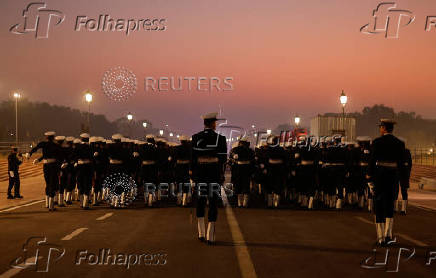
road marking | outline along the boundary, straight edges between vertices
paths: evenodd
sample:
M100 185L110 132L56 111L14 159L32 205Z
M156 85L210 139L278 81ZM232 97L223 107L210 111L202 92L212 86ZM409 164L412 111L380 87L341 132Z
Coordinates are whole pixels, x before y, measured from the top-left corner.
M222 187L222 197L225 208L225 211L230 229L234 243L238 243L235 246L235 250L237 257L242 278L255 278L257 277L254 266L252 261L242 233L238 223L231 207L228 201L227 196L224 189Z
M70 240L74 237L78 235L84 231L85 231L89 228L79 228L77 229L71 233L72 234L67 235L60 240Z
M111 213L106 213L106 214L102 216L97 218L97 219L95 220L100 221L104 220L112 216L113 215L112 211Z
M36 200L38 201L33 201L29 203L13 207L2 210L0 210L0 212L6 212L18 209L24 207L30 206L38 203L44 202L46 200Z
M18 265L14 268L12 268L6 271L0 275L0 278L8 278L12 277L20 272L25 269L32 265L31 263L33 263L36 261L36 257L33 257L26 259L27 260L23 263Z
M421 241L414 239L409 236L405 234L397 233L394 234L401 238L402 238L407 241L411 242L416 245L420 247L428 247L429 245ZM356 216L355 218L365 223L373 225L376 224L362 217Z

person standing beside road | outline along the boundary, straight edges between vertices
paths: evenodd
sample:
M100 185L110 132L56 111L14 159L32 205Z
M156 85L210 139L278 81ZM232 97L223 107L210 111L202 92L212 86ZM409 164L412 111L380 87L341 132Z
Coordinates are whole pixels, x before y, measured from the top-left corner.
M398 187L401 174L404 170L404 162L405 144L392 134L394 128L395 122L388 119L381 119L379 125L380 136L373 141L372 150L371 150L367 177L370 181L368 184L374 200L375 216L377 239L376 244L382 246L389 244L393 239L392 233L393 229L393 225L394 207L396 187Z
M20 184L19 171L19 167L22 162L21 158L21 154L18 151L17 147L13 146L11 152L8 156L8 168L9 184L8 188L7 197L9 199L19 198L19 199L23 198L20 194ZM14 195L12 195L12 188L14 188Z

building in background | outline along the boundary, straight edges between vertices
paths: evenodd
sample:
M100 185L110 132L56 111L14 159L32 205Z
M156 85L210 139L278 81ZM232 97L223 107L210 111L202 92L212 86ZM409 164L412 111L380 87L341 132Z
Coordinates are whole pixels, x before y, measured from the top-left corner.
M310 134L313 136L319 137L323 136L342 135L345 137L345 141L354 141L356 137L356 120L354 117L342 116L341 115L337 116L323 116L319 115L312 119L311 122Z

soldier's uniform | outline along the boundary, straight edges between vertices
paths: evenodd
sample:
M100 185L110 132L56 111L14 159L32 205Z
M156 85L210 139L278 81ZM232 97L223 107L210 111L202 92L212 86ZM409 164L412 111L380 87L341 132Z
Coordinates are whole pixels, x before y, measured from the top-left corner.
M44 177L46 184L45 193L46 191L46 207L48 207L49 211L54 211L54 197L56 192L59 185L59 175L58 177L60 167L59 163L62 158L62 151L59 145L56 143L54 141L55 132L50 131L43 134L47 137L47 141L43 141L39 143L28 153L28 157L31 157L37 150L42 149L42 156L40 159L36 159L33 163L39 163L37 162L42 161L44 165L43 166Z
M323 158L322 159L322 167L325 168L325 178L327 193L330 199L330 207L334 207L335 202L336 204L336 209L342 209L343 191L345 182L346 168L345 166L347 157L347 153L346 148L344 148L340 145L336 143L328 146Z
M249 143L248 138L245 137L240 140L238 145L231 150L229 158L229 162L232 169L232 181L234 189L235 194L237 194L238 202L238 207L247 207L249 198L250 188L251 181L254 170L254 151L249 147Z
M412 166L412 160L411 153L409 149L405 149L404 157L403 162L403 170L400 174L400 188L402 198L401 203L397 201L396 205L401 207L401 213L402 215L406 215L408 199L408 190L410 186L410 178ZM398 189L396 195L396 200L398 200Z
M75 139L74 137L66 137L66 144L62 147L63 159L63 163L61 167L62 174L61 178L61 182L65 183L64 188L65 186L65 200L68 205L72 204L73 196L73 192L76 186L76 173L74 165L75 161L74 160L74 150L73 143Z
M156 140L158 155L157 163L158 175L158 179L157 200L162 202L162 197L165 197L166 201L168 202L171 195L170 190L171 192L173 187L172 164L172 160L171 151L169 146L167 142L163 139L159 138L160 139Z
M255 148L255 163L254 176L254 180L258 187L258 190L257 190L259 194L265 194L265 189L267 182L267 172L265 168L266 162L267 164L266 153L266 143L265 141L265 145L262 145Z
M315 193L318 187L318 174L319 152L316 148L312 146L303 139L299 144L298 152L296 152L297 156L296 169L296 181L298 185L299 196L300 195L299 199L301 206L309 209L313 209L313 206Z
M62 207L66 206L64 204L64 193L66 186L67 182L66 165L66 155L67 157L66 149L64 144L65 140L65 136L56 136L55 138L56 142L60 145L61 153L60 159L59 184L57 195L57 202L58 206ZM56 203L56 199L55 197L55 201Z
M183 206L186 206L188 202L188 198L191 193L190 174L190 168L192 152L192 147L188 137L181 135L179 141L180 139L180 144L174 148L174 176L175 182L178 187L177 193L178 203Z
M102 189L103 183L104 178L105 178L108 161L107 155L105 151L103 140L100 138L94 137L90 137L91 152L93 156L94 180L94 184L92 198L92 204L97 206L102 199L103 195Z
M374 195L376 228L377 232L378 244L389 243L392 238L395 192L395 187L398 186L400 174L403 170L404 162L405 144L391 133L395 124L392 120L382 119L380 123L382 136L373 141L371 154L368 171L368 176L371 180L370 187Z
M192 136L192 163L191 165L193 182L195 182L197 191L197 206L196 213L198 220L198 238L203 241L205 237L205 224L204 220L206 203L209 201L209 205L208 218L209 222L206 237L208 243L212 244L215 240L215 223L217 219L218 209L218 202L220 198L220 189L221 185L224 181L224 168L227 158L227 148L225 136L216 133L214 129L217 121L217 113L210 113L203 116L205 126L204 130Z
M267 188L266 190L268 195L267 200L267 207L278 207L280 202L280 197L284 190L289 173L289 154L284 148L279 145L279 138L276 136L270 136L267 141L268 145L266 149L266 155L267 161L266 161L267 183Z
M93 156L89 142L89 134L85 133L80 135L82 142L83 143L79 144L75 150L75 155L77 175L77 181L79 192L82 202L81 207L84 209L89 209L89 199L91 191L94 172L93 165Z
M368 165L370 156L370 147L371 139L368 137L358 137L357 140L359 145L358 152L359 150L358 163L358 172L357 183L358 187L357 191L359 198L359 207L364 207L365 195L367 195L368 205L368 210L371 211L373 210L373 201L372 196L370 192L365 193L368 187L368 181L366 177L368 169Z
M8 156L8 168L9 184L8 188L7 197L8 199L19 198L23 198L20 194L20 187L19 168L20 164L21 166L22 161L17 156L17 148L13 147L11 152ZM12 188L14 188L14 196L12 196Z

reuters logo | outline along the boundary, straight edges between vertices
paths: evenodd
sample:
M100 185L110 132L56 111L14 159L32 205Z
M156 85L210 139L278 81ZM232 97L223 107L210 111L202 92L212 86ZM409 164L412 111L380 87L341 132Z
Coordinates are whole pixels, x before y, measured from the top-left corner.
M125 101L131 96L135 94L137 90L137 80L135 74L131 71L123 67L119 66L109 70L104 73L102 83L102 89L104 94L112 100L122 102L120 101Z

